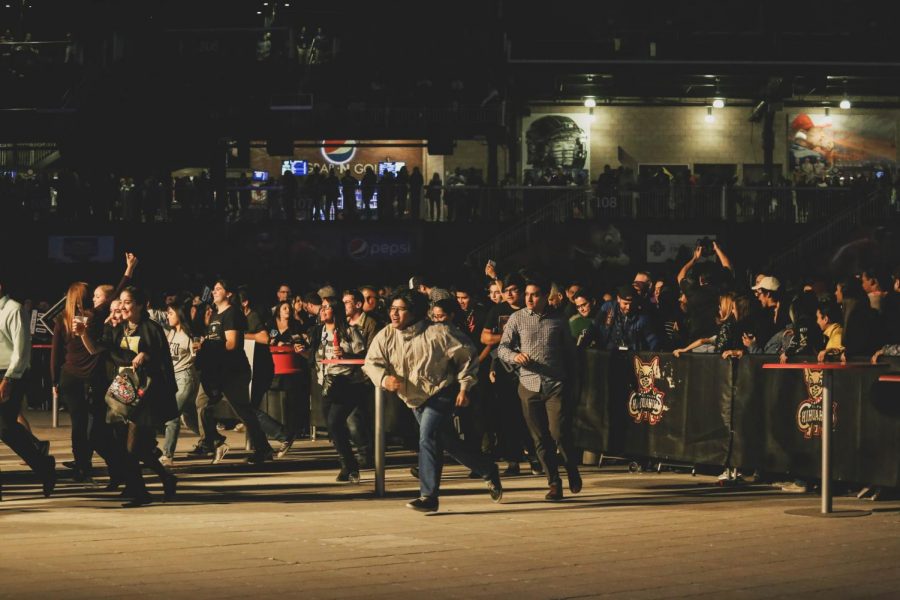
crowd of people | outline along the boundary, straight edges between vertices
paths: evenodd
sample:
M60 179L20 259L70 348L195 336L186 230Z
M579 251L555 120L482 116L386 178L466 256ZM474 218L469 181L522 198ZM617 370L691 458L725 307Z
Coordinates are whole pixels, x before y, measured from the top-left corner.
M224 460L230 449L217 425L217 407L225 401L246 430L252 449L246 462L260 464L289 455L296 439L309 431L310 396L320 392L322 417L337 455L337 482L359 483L361 470L373 466L370 407L376 385L394 394L412 410L419 424L418 465L410 470L420 481L420 496L407 506L423 512L438 510L444 450L469 469L473 478L483 479L494 502L503 496L501 477L520 475L523 462L533 475L546 476L548 502L581 491L580 456L570 432L578 353L590 348L614 351L671 351L677 358L688 352L714 353L729 361L747 354L769 354L781 361L870 359L900 354L900 272L876 264L835 282L811 279L783 283L778 274L762 272L746 290L737 280L732 262L718 242L702 241L672 281L641 270L615 289L593 289L587 280L556 281L526 269L500 273L492 260L483 271L443 287L429 275L417 275L397 287L315 285L299 295L288 281L277 287L274 307L259 301L252 291L221 278L200 294L190 291L154 296L136 286L137 257L126 254L126 269L118 286L73 282L54 322L47 378L71 416L73 461L65 462L75 481L94 484L94 453L107 465L109 491L121 489L129 508L153 502L141 472L147 467L159 477L166 500L176 497L177 479L171 467L184 459ZM55 486L56 466L48 444L34 437L21 410L24 395L31 394L29 317L0 277L0 414L3 440L37 473L48 496ZM262 410L262 398L273 389L281 393L286 407L280 421ZM193 449L179 457L177 443L182 423L200 436ZM276 376L272 357L285 353L297 368ZM788 491L807 490L806 481L784 485ZM248 360L243 341L257 342Z
M662 176L635 183L625 168L611 169L607 164L590 191L576 175L560 169L526 173L523 185L508 175L495 187L487 186L480 168L459 168L429 177L417 167L377 173L369 166L359 178L348 170L313 168L307 176L296 176L289 172L262 182L253 181L249 172L223 182L215 182L207 171L175 177L152 173L142 177L104 172L82 173L65 169L57 172L7 171L0 173L0 210L5 220L38 221L78 219L99 222L144 222L209 220L230 222L241 220L379 220L402 219L438 221L506 221L520 217L565 196L568 190L581 190L582 215L630 218L699 218L801 222L824 218L847 206L858 194L879 191L887 194L895 210L900 210L900 179L893 188L886 180L848 186L819 197L820 190L787 187L781 188L703 187ZM727 203L723 206L723 189L727 191Z

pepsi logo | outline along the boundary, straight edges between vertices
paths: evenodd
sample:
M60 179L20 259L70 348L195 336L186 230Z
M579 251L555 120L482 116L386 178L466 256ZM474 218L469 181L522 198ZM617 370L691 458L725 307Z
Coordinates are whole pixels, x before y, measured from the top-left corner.
M356 152L356 140L322 140L322 155L330 164L343 164L348 162L352 159Z
M357 259L365 257L368 253L369 249L369 245L367 241L361 238L353 238L348 245L348 253L351 258Z

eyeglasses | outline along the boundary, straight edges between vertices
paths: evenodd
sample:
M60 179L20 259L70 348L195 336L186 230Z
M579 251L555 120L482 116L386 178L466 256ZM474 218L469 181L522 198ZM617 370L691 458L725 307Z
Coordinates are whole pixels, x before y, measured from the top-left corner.
M589 304L587 303L576 303L575 306L578 309L589 307Z

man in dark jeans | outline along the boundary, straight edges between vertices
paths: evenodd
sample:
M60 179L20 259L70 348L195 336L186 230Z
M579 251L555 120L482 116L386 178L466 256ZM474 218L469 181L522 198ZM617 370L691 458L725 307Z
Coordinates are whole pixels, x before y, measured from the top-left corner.
M558 447L567 472L570 493L577 494L582 490L582 480L578 470L578 458L572 442L570 427L571 394L574 375L574 346L564 314L548 306L549 281L533 278L527 281L525 289L525 308L512 314L504 329L498 352L499 359L520 366L518 391L526 421L535 445L536 452L547 473L549 489L545 499L555 502L563 498L557 454Z
M25 383L22 378L29 366L31 350L30 330L25 321L21 305L7 296L3 287L4 280L0 277L0 378L0 439L25 461L28 465L42 480L43 494L48 497L52 492L56 484L55 461L54 456L45 456L42 452L43 445L19 423L18 418L25 392Z

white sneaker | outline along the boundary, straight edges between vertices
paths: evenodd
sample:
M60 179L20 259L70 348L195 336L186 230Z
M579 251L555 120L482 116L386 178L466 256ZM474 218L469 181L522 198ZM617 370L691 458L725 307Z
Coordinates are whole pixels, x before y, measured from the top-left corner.
M163 456L159 458L159 462L165 467L169 468L173 467L174 464L173 457Z
M782 486L781 489L782 491L790 493L806 493L810 490L806 484L801 485L796 482L792 482Z
M219 464L224 458L231 448L225 443L223 443L217 447L215 451L215 456L211 464Z

